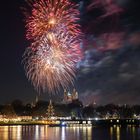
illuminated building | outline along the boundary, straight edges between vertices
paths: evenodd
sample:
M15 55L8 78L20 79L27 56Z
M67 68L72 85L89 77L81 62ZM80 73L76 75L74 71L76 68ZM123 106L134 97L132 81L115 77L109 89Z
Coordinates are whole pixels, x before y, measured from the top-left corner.
M73 89L72 93L71 93L68 91L64 90L64 100L63 98L64 103L69 103L73 101L73 100L77 100L78 98L78 91L77 93L76 89Z

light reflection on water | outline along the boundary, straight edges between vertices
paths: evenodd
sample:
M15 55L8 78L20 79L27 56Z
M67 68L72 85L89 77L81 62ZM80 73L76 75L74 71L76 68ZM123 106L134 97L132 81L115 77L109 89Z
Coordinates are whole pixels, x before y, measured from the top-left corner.
M49 127L46 125L31 125L25 126L17 125L15 126L0 126L0 140L140 140L140 127L130 126L123 127L119 126L103 127Z

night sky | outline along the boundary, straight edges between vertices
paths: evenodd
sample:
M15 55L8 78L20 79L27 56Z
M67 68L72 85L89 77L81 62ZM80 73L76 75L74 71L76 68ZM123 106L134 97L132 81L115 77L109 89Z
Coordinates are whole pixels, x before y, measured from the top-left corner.
M90 0L84 1L76 0L74 1L80 3L79 7L81 14L80 23L82 27L82 31L84 34L83 40L81 44L83 51L83 58L81 62L77 65L77 79L75 83L76 88L79 92L80 99L85 103L93 102L95 100L99 104L113 103L120 104L139 104L140 98L140 15L139 17L140 9L140 0L116 0L114 4L98 3L95 7L94 4L95 1ZM1 41L0 48L0 103L10 103L12 100L19 99L27 103L33 101L38 93L34 89L30 82L27 80L22 63L22 56L26 47L30 46L30 42L27 41L25 35L25 27L24 16L22 12L21 7L27 6L24 0L12 0L8 1L2 0L0 6L1 6L0 11L1 9L0 15L1 19L0 26L0 37ZM50 98L47 93L42 93L40 96L41 99L47 100ZM63 94L61 92L60 95L53 95L53 98L56 97L60 100Z

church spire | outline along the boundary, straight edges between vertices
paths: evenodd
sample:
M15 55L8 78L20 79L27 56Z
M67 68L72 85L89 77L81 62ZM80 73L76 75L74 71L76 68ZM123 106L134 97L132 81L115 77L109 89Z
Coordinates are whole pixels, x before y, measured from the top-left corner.
M65 88L64 91L64 101L67 101L67 92Z

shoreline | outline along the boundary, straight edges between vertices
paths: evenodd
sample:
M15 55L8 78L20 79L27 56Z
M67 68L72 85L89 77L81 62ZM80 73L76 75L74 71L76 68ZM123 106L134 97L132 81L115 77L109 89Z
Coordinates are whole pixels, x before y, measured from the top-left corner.
M0 126L17 125L41 125L56 126L70 126L68 127L73 126L106 126L119 125L124 126L131 125L135 125L140 126L140 120L138 119L115 119L99 120L86 120L82 119L84 120L51 120L35 121L17 121L19 122L10 121L6 122L2 121L0 122Z

